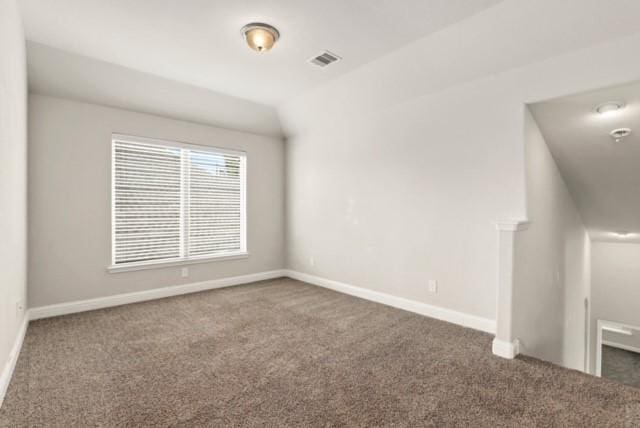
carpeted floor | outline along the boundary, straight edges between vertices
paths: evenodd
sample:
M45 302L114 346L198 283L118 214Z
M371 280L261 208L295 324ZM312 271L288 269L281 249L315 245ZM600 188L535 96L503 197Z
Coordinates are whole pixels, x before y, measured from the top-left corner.
M609 346L602 345L602 377L632 386L640 389L640 353L633 352Z
M121 426L338 426L529 427L640 426L640 390L526 358L510 361L491 356L489 335L287 279L270 281L38 321L30 324L14 377L0 413L0 425L13 427L32 426L62 427Z

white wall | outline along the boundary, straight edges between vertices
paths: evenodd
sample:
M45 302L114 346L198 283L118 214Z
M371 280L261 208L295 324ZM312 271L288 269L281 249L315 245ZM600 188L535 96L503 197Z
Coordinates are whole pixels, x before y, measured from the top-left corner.
M261 104L219 93L203 88L182 83L139 71L31 42L27 42L27 55L29 91L33 93L119 108L204 124L212 126L278 137L283 136L275 107Z
M497 271L497 234L492 222L504 218L522 218L527 216L525 179L524 104L530 102L640 78L640 60L625 54L640 47L640 37L634 36L587 48L621 30L610 27L596 38L582 37L591 26L583 13L613 13L600 2L578 7L569 15L552 13L565 2L550 2L542 9L537 2L508 1L428 38L424 38L287 103L279 109L287 136L287 231L288 267L299 271L487 318L495 318ZM536 36L513 45L509 34L524 28ZM571 46L566 46L566 25L548 20L573 19ZM427 279L439 280L438 294L427 292ZM543 9L548 25L541 26L535 18ZM520 8L521 13L505 12L502 8ZM524 56L539 61L526 66ZM520 17L505 23L501 16ZM548 44L549 39L563 42Z
M544 359L574 369L585 370L585 342L586 318L584 299L589 296L590 242L587 232L574 202L540 131L529 110L525 108L525 160L528 219L532 222L529 228L516 234L514 264L514 334L519 339L522 353Z
M25 313L16 311L16 302L26 303L27 209L27 119L26 114L27 100L25 43L18 9L15 0L0 0L0 403L3 397L2 389L11 352Z
M284 143L281 139L227 130L90 104L32 94L29 98L29 201L30 207L29 228L29 306L33 307L118 294L187 283L279 269L284 267ZM111 132L186 142L247 151L248 164L247 184L248 228L248 259L220 261L190 265L190 278L181 278L179 266L132 272L108 273L106 269L110 262L110 200Z
M521 180L522 147L511 143L507 135L515 135L522 126L522 116L501 106L485 110L478 102L492 93L492 84L486 84L454 89L394 106L380 113L367 116L347 116L348 122L339 119L331 125L292 136L287 145L288 262L291 269L487 318L493 318L495 307L495 271L497 244L492 221L503 216L515 216L524 209ZM439 293L427 293L428 279L439 280Z
M621 334L616 332L607 331L603 331L602 341L608 345L613 346L617 345L623 349L634 351L640 353L640 328L636 329L628 328L627 329L632 335Z
M608 242L592 242L592 271L591 292L592 296L591 329L591 359L593 372L595 372L596 332L596 321L599 319L621 323L640 327L640 244Z
M640 79L640 58L627 54L640 48L639 24L628 11L639 6L632 2L605 3L597 1L536 2L511 0L411 44L294 99L278 108L287 136L287 266L293 269L490 319L495 317L497 262L497 234L491 222L505 218L523 218L528 216L524 103ZM36 306L282 267L282 145L280 141L129 112L34 95L32 99L31 200L30 304ZM200 265L189 280L180 280L178 268L110 275L104 271L109 259L108 172L108 136L112 131L204 143L223 136L265 162L250 162L250 199L250 245L260 249L250 260ZM526 336L524 345L534 353L556 359L563 354L534 347ZM427 293L427 279L439 280L438 294ZM564 274L568 282L576 283L579 274L573 269ZM573 331L560 321L559 328ZM520 31L523 37L510 37Z

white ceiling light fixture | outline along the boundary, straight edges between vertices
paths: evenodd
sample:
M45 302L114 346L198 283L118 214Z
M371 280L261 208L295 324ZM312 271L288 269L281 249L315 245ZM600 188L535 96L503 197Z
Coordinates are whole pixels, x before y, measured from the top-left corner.
M607 101L609 102L602 103L595 107L594 110L597 113L604 116L609 116L618 111L625 108L626 104L621 101Z
M265 52L270 50L278 40L280 36L279 31L274 27L264 23L251 23L244 26L241 31L246 42L250 48L258 52Z
M610 132L610 136L616 141L614 142L619 142L624 138L631 134L631 129L629 128L618 128Z

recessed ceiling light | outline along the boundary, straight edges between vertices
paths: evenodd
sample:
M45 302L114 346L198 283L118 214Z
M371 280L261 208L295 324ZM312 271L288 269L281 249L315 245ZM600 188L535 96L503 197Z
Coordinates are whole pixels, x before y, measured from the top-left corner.
M610 101L597 105L594 110L599 114L604 115L608 115L613 113L624 108L626 103L619 101Z
M262 23L251 23L244 26L241 31L244 38L250 48L258 52L264 52L269 51L280 37L279 31L274 27L270 25Z
M619 142L624 138L631 134L631 129L627 128L620 128L614 130L610 132L611 137L617 142Z

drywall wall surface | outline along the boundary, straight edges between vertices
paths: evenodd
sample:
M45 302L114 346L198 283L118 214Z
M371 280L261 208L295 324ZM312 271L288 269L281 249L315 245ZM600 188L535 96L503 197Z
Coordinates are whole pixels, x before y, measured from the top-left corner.
M288 240L289 268L366 288L487 318L494 318L497 235L491 222L501 217L516 217L525 209L513 201L521 186L522 147L511 143L508 138L522 128L522 114L500 105L487 109L477 102L488 97L493 88L489 84L454 89L392 107L381 113L351 117L351 121L289 138L287 146ZM428 292L428 280L437 280L439 287L437 293ZM464 118L464 126L459 126L458 118Z
M530 112L525 109L525 150L528 217L531 222L529 229L516 233L514 265L514 336L519 339L521 353L541 358L574 369L585 370L586 339L586 313L584 303L589 291L590 240L574 201L538 127Z
M606 344L614 347L617 345L623 349L634 351L640 353L640 329L635 329L627 328L626 330L631 333L630 335L622 334L615 332L607 331L603 331L602 340Z
M640 78L640 60L627 54L640 48L640 37L625 31L638 31L637 25L623 31L610 28L595 35L589 16L616 13L624 16L621 5L605 11L609 5L593 3L577 9L571 39L564 36L567 28L548 11L570 6L549 1L544 26L535 19L540 3L513 1L501 4L431 36L419 40L281 105L279 112L287 138L287 265L291 269L487 318L495 318L498 252L494 220L523 219L528 215L525 176L524 104ZM522 11L517 20L506 22L503 17L515 15L500 11L516 7ZM525 28L530 35L516 43L513 33ZM438 293L428 292L428 280L438 280Z
M29 126L30 140L29 156L30 252L29 305L33 307L131 292L279 269L284 265L284 142L278 138L233 131L68 100L32 94L29 98L30 108ZM189 278L182 278L180 266L130 272L107 273L111 258L111 133L117 133L243 150L247 152L247 232L249 259L218 261L189 265Z
M591 360L592 372L595 373L595 360L597 328L596 324L598 319L640 327L640 244L617 242L592 242L591 319Z
M16 304L20 301L24 308L26 301L27 267L27 96L25 44L22 26L17 5L14 0L0 0L0 237L0 375L9 373L4 371L24 319L24 310L17 310Z
M75 100L199 123L207 125L277 137L282 137L282 132L276 110L272 107L157 76L32 42L27 42L29 90L33 93Z

